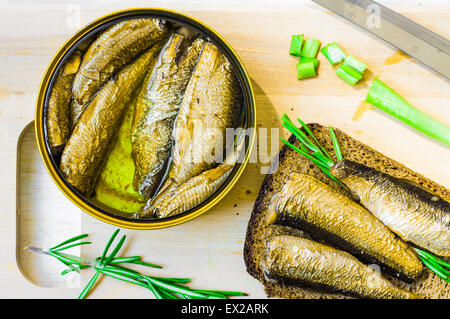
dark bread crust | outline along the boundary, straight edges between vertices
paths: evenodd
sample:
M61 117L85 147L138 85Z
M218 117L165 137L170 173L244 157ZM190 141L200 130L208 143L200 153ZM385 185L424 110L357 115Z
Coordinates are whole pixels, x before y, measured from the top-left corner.
M264 284L265 290L269 297L294 298L346 298L346 296L336 293L330 293L313 288L303 287L274 282L264 277L260 264L264 257L266 239L275 234L284 233L297 233L302 236L307 236L300 231L284 226L271 225L267 226L265 222L265 216L267 205L275 192L280 189L291 172L296 171L312 175L328 185L349 196L345 189L331 180L310 161L291 149L287 145L283 145L278 155L279 163L272 163L280 167L273 173L266 176L257 198L248 224L244 249L244 259L248 273ZM335 130L344 158L352 160L399 178L403 178L421 186L425 189L438 195L446 201L450 201L450 191L444 187L411 170L356 140L339 130ZM430 271L426 269L417 281L411 285L407 284L392 277L387 276L394 285L401 287L426 298L450 298L450 285ZM330 155L334 158L334 152L329 135L328 128L316 123L308 124L311 130ZM292 134L289 139L290 144L298 145L297 140Z

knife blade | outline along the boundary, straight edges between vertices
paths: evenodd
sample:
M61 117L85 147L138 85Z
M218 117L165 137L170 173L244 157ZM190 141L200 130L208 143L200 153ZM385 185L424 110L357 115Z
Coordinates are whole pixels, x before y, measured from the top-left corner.
M447 78L450 79L450 41L443 37L425 28L411 20L380 4L374 1L368 0L312 0L343 17L398 48Z

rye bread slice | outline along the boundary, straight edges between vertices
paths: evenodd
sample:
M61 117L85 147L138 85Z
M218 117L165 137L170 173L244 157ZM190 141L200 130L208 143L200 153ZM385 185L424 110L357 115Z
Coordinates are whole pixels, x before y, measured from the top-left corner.
M348 298L341 294L329 293L310 288L282 284L271 281L264 277L260 264L263 259L266 245L266 239L273 235L287 232L301 236L309 236L302 231L283 226L265 225L265 218L267 207L274 193L280 190L291 173L295 171L312 175L332 187L347 195L346 190L330 179L318 168L312 162L285 145L284 144L278 155L278 163L272 163L273 167L279 165L278 169L266 176L257 198L248 224L244 250L244 258L248 273L263 283L266 292L268 297L291 298ZM446 201L450 201L450 191L442 186L413 171L356 140L339 130L335 130L341 149L343 157L363 164L396 177L403 178L421 186L425 189L438 195ZM417 281L410 285L392 277L386 276L394 285L401 287L426 298L450 298L450 285L426 268ZM335 158L328 128L316 123L307 124L313 133L331 156ZM289 139L290 144L298 145L298 141L292 134Z

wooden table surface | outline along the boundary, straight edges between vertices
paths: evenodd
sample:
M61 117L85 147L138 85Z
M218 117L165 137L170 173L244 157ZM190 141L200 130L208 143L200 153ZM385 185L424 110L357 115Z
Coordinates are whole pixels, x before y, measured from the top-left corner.
M153 1L152 6L178 10L200 19L215 29L231 44L243 61L252 80L257 104L258 128L281 128L279 118L284 113L308 122L317 122L336 127L401 163L445 186L450 188L450 152L448 148L428 138L379 111L362 104L373 76L377 76L417 107L446 124L450 124L449 100L450 88L446 80L384 42L310 1L232 1ZM74 14L80 13L80 24L84 25L104 14L128 7L115 1L29 1L0 1L0 172L1 179L0 222L0 297L74 298L80 293L80 286L57 283L58 287L42 288L24 278L23 271L29 277L48 276L48 286L54 286L56 273L44 272L53 261L43 257L31 269L22 264L20 271L16 259L16 248L21 255L23 242L16 235L21 234L41 244L47 241L63 239L78 232L90 233L95 244L81 252L86 257L96 257L115 227L101 222L83 213L53 188L36 153L31 129L20 149L24 153L21 164L28 177L20 186L19 208L38 214L28 218L24 224L16 225L16 197L17 141L23 128L34 119L35 102L42 76L56 51L78 28ZM165 270L148 272L164 275L193 277L192 286L200 288L230 289L244 291L254 298L265 296L262 286L245 272L242 252L248 218L263 179L269 156L261 156L258 163L250 163L232 191L213 209L196 219L182 225L166 229L150 231L122 230L128 237L126 255L139 254L165 266ZM299 32L326 43L336 41L348 52L365 62L370 70L364 82L352 87L335 76L330 65L320 53L319 77L300 81L296 80L296 59L288 55L290 36ZM447 1L379 1L445 37L450 38L450 6ZM141 288L128 285L106 278L100 282L91 297L102 298L149 298L150 293ZM132 7L149 6L147 1L134 1ZM275 145L268 153L277 151L279 146ZM49 223L50 216L60 222ZM279 137L288 135L282 129ZM49 206L52 213L45 213ZM82 281L90 275L89 270Z

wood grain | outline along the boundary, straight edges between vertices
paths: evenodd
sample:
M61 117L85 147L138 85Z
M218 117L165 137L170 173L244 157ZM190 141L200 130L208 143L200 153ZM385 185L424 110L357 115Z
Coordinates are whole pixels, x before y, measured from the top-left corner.
M207 1L185 1L153 1L151 5L182 11L203 21L219 32L235 49L243 61L252 79L257 102L258 128L280 128L279 116L284 113L294 117L300 116L305 121L335 126L364 143L444 186L450 187L449 149L420 134L377 110L369 109L355 117L355 113L364 98L373 76L378 76L414 105L445 123L450 124L449 100L450 88L447 81L411 59L388 58L396 54L396 49L309 1ZM58 288L42 289L28 282L19 271L16 261L16 159L17 141L21 131L34 117L34 105L42 76L56 51L77 30L67 26L68 4L79 5L82 26L101 15L127 7L116 2L48 1L44 3L23 0L0 2L0 167L2 176L0 210L2 221L0 225L0 286L10 288L0 290L0 297L53 297L70 298L78 295L79 289ZM264 177L261 173L268 164L261 161L249 164L240 180L229 194L209 212L183 225L156 231L124 231L129 237L127 253L145 255L149 260L168 266L161 273L180 276L192 276L194 287L241 290L256 298L265 296L261 284L246 274L242 254L245 231L252 207ZM348 52L367 63L370 72L365 81L352 88L335 76L329 63L320 55L319 77L301 81L296 80L295 67L296 59L287 54L291 34L302 33L325 43L336 41ZM401 0L381 2L449 39L450 33L450 7L445 0L424 2ZM80 230L93 234L93 240L97 245L82 251L82 255L93 256L97 254L114 228L80 212L82 225ZM150 294L142 289L105 279L95 291L92 297L103 298L133 297L148 298ZM49 190L36 186L34 199L38 198L44 202L58 200ZM136 1L133 6L148 6L148 2ZM279 136L288 136L283 130ZM276 144L272 151L279 150Z

